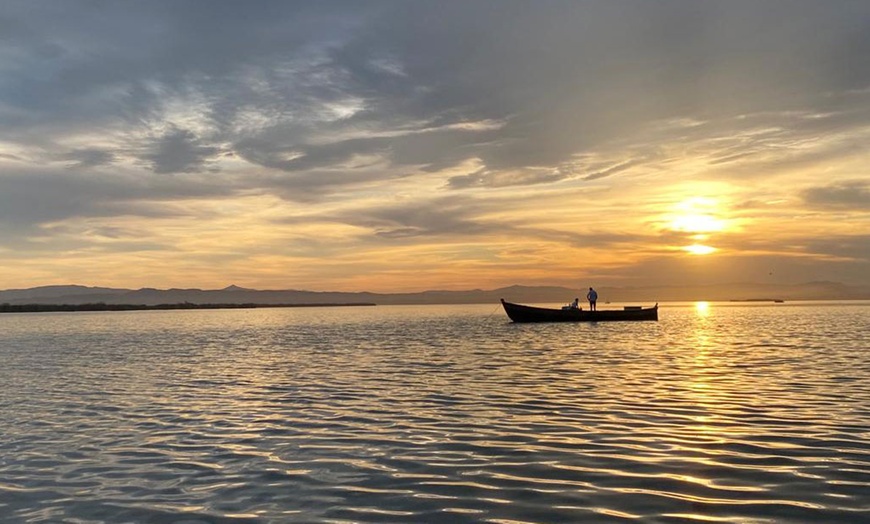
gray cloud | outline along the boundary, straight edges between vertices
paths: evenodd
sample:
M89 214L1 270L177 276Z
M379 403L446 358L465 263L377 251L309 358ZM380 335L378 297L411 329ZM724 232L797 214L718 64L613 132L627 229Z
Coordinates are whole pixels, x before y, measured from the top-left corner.
M149 157L158 172L200 170L212 139L239 144L241 157L262 165L287 170L324 168L345 162L350 155L391 148L393 163L440 170L469 158L481 158L489 170L515 170L531 167L555 168L576 154L651 119L681 116L735 115L780 109L845 107L818 95L867 87L870 68L859 59L870 45L866 30L869 8L864 2L767 2L763 7L751 2L708 3L554 2L533 6L527 2L471 2L439 4L370 1L366 2L262 3L251 6L230 2L152 2L140 5L101 4L99 17L89 7L13 1L7 10L6 26L27 27L13 38L15 59L3 61L8 84L2 89L8 120L21 135L65 133L79 126L135 125L164 118L163 97L194 91L202 94L215 135L191 137L180 131L164 137ZM352 130L393 131L482 120L501 120L505 126L476 139L458 129L437 135L364 141L329 139ZM345 119L322 119L325 106L358 99L362 109ZM238 130L239 121L250 108L264 114L272 131ZM292 161L272 154L283 148L298 148L304 154Z
M445 197L433 199L422 199L404 204L356 210L353 213L335 217L343 222L366 227L374 231L376 236L389 239L445 235L463 237L497 233L506 231L509 226L495 222L487 222L477 216L482 210L469 199L460 197Z
M240 155L247 160L257 164L286 171L302 171L339 165L345 163L355 155L382 153L386 152L387 144L384 139L355 139L335 142L322 145L309 145L305 144L291 145L281 145L260 140L248 140L240 143L236 146Z
M870 235L856 235L850 236L840 235L827 238L817 239L813 239L807 242L807 250L812 253L827 255L844 259L848 259L870 263Z
M155 181L127 175L99 173L82 176L71 176L65 171L36 171L28 170L3 175L0 179L0 222L13 226L14 236L26 235L35 226L74 217L96 217L129 216L151 217L184 216L179 207L168 204L190 198L214 197L218 198L232 195L238 189L230 182L211 179L208 184L199 178L165 178Z
M866 211L870 210L870 182L864 179L811 188L803 191L802 195L807 204L816 207L846 210Z
M155 173L174 173L202 171L206 166L208 160L218 155L222 151L217 147L204 145L193 133L187 130L174 128L158 139L151 147L149 152L144 155L144 159L151 163Z
M111 164L115 159L115 155L111 152L106 150L94 148L86 148L82 149L77 149L63 155L63 159L74 162L74 167L81 169L89 168Z

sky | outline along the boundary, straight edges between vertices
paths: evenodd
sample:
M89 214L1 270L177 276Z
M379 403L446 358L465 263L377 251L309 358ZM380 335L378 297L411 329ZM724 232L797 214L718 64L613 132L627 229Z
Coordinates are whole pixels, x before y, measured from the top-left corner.
M646 0L283 1L155 0L84 1L5 0L0 11L0 289L66 284L118 287L224 287L395 292L434 289L490 289L507 285L632 286L829 281L870 286L870 3L865 0L708 1Z

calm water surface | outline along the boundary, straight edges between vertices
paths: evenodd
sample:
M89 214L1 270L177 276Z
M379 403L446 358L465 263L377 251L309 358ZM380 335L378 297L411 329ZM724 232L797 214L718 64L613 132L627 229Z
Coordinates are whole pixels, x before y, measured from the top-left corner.
M0 522L497 522L870 522L870 303L865 303L663 305L658 323L512 325L496 305L204 311L27 314L0 317Z

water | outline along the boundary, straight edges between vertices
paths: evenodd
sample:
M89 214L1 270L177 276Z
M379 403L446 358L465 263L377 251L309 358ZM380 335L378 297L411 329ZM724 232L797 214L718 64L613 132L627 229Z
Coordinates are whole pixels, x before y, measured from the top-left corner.
M659 322L515 325L495 305L454 306L32 314L0 316L0 522L505 522L858 522L870 520L870 367L865 336L870 332L870 303L865 303L663 305Z

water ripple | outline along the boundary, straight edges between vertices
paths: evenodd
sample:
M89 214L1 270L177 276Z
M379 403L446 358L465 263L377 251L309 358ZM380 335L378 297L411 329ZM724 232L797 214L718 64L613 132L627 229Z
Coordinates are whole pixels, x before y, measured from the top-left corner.
M284 310L152 312L1 317L0 415L3 419L0 464L0 513L15 522L537 522L853 522L866 520L870 499L870 365L862 355L870 305L819 308L743 306L711 307L703 315L691 308L663 308L660 323L521 326L490 315L490 307L360 308L366 310Z

